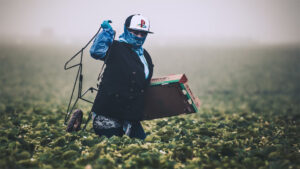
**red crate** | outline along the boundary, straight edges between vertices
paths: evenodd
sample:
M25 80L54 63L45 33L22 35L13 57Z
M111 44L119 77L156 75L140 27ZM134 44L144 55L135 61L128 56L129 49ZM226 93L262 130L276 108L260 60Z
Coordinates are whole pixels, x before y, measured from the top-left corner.
M199 99L192 94L192 92L187 83L188 80L185 74L179 74L175 75L171 75L158 78L151 79L151 85L146 91L145 107L143 120L148 120L160 118L167 117L175 116L183 114L189 114L197 112L201 104Z

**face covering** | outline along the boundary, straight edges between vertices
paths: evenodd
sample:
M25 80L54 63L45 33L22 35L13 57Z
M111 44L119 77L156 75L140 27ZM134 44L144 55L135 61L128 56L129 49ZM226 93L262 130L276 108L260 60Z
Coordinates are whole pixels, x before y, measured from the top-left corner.
M144 37L138 37L132 33L130 33L128 29L127 30L126 26L124 26L124 33L119 37L120 41L123 41L127 43L132 45L134 49L135 48L141 48L147 36L147 35Z

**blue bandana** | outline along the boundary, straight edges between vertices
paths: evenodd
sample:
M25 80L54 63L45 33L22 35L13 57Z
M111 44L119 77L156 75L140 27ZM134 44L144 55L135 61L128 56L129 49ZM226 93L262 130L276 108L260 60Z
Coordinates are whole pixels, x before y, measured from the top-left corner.
M142 55L143 54L143 50L142 46L146 38L146 36L144 37L138 37L134 35L135 34L129 32L129 31L126 27L125 25L124 27L124 33L119 36L119 40L122 42L125 42L132 45L134 49L138 54L138 55Z
M148 64L145 58L143 53L144 51L142 47L143 44L146 38L146 36L142 38L136 36L128 31L128 30L124 25L124 33L118 37L120 42L124 42L132 45L133 47L132 49L136 52L139 57L141 61L144 65L145 77L148 78L149 72Z

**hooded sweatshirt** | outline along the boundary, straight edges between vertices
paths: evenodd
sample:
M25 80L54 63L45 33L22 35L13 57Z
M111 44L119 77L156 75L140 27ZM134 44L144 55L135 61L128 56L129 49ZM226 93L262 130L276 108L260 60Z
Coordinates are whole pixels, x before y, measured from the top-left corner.
M93 58L95 59L99 59L103 58L108 50L109 46L112 44L113 40L114 32L112 28L106 28L108 29L103 29L103 30L95 39L93 44L90 49L90 53ZM145 77L146 79L149 75L149 71L148 64L143 54L144 50L142 46L146 38L146 37L141 38L136 36L128 31L128 30L124 25L124 33L119 36L119 41L127 43L131 45L133 50L136 52L144 66Z

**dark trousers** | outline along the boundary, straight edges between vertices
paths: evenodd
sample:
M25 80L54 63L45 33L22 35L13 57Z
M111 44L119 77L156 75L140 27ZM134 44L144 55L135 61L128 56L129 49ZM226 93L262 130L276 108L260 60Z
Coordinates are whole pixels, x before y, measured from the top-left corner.
M146 136L146 135L142 126L140 122L138 121L130 121L117 119L105 116L100 115L96 115L94 118L93 123L93 127L96 134L100 136L112 137L113 136L122 136L125 134L129 136L131 138L138 138L144 140ZM101 116L101 118L98 117Z

